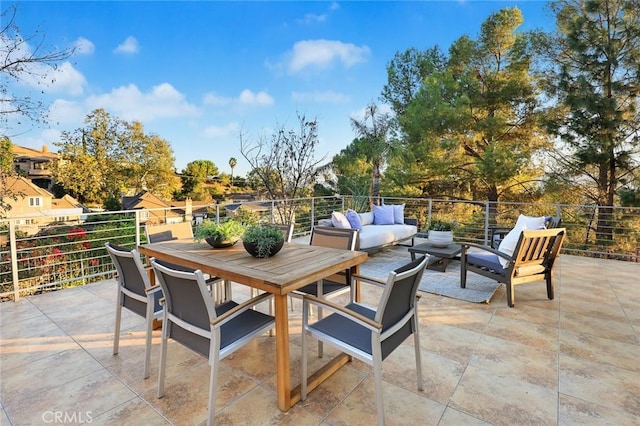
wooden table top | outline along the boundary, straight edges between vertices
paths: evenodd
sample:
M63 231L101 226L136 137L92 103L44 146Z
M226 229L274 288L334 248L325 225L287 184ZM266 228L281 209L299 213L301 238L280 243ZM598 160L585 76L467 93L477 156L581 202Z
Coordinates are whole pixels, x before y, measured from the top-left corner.
M246 252L241 242L231 247L222 249L214 249L205 242L196 243L191 239L182 239L142 245L138 247L140 252L148 256L201 270L205 273L260 289L275 294L283 295L330 275L361 264L367 259L367 252L351 251L294 243L286 243L278 254L266 259L255 258Z

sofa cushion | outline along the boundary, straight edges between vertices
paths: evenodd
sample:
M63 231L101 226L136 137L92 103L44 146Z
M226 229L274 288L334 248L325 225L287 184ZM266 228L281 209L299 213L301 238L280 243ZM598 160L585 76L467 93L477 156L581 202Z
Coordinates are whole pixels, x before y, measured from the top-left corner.
M352 229L356 229L360 231L362 231L363 226L361 222L360 215L359 217L358 213L351 209L348 209L345 216L349 222Z
M336 211L332 212L332 218L331 216L333 226L337 228L350 229L351 229L351 225L347 219L345 215L340 212Z
M417 227L413 225L402 225L395 224L391 225L375 225L363 226L363 230L359 234L359 249L368 249L376 247L383 246L413 237L417 231Z
M376 225L394 225L394 212L393 207L389 205L385 205L379 206L374 205L373 208L374 221L373 224Z
M397 224L404 224L404 210L405 204L402 204L398 205L393 205L394 215L394 223Z
M373 212L366 212L364 213L359 213L360 218L361 220L361 224L364 226L368 225L372 225L374 221L374 216Z

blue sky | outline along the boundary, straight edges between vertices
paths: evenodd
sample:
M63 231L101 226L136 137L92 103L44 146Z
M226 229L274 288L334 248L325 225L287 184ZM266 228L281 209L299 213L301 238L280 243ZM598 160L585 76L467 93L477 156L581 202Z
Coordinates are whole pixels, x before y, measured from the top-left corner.
M16 22L23 37L41 31L46 35L44 47L76 45L78 51L55 72L56 82L43 90L30 87L27 81L13 89L49 103L49 126L33 128L11 139L16 144L36 148L46 144L51 150L61 131L79 128L88 113L97 108L103 108L116 117L143 122L146 133L158 134L172 145L179 171L190 161L201 159L213 161L221 171L230 172L228 162L231 157L238 159L235 175L245 175L250 167L240 152L239 134L242 129L248 141L255 141L262 135L268 136L278 125L295 128L297 112L318 120L320 141L316 157L329 159L350 143L355 136L350 124L350 117L361 118L363 108L373 100L385 110L378 97L386 81L386 66L395 53L411 47L422 49L437 45L446 50L453 41L464 34L476 37L482 23L493 11L517 5L523 12L525 22L522 29L553 29L554 22L542 1L453 1L441 1L261 2L74 1L70 2L3 2L2 9L11 4L18 4ZM14 125L7 133L13 135L23 130Z

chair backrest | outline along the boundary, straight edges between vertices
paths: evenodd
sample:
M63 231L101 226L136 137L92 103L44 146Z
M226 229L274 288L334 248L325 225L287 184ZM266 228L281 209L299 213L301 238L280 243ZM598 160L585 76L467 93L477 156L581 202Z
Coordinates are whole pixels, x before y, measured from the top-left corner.
M562 220L560 216L549 216L545 224L546 229L560 228Z
M552 268L564 240L566 231L565 228L551 228L553 229L535 230L524 230L521 234L517 245L512 256L514 261L510 266L513 268L520 268L530 266L543 265L547 268Z
M328 227L315 226L312 231L310 242L310 245L327 247L354 251L356 246L358 235L358 229L348 229Z
M120 246L107 242L105 245L108 252L117 271L117 280L123 294L123 297L120 302L126 308L144 317L146 316L146 310L147 298L146 289L151 287L150 281L143 264L139 253L136 249L132 249ZM155 313L161 309L156 300Z
M148 242L153 243L171 240L189 238L193 238L193 230L190 222L179 222L175 223L154 225L145 225L145 234Z
M383 325L383 333L390 329L403 320L406 320L408 315L414 311L416 300L416 294L425 269L427 264L427 258L423 256L406 264L389 273L386 285L377 310L375 320ZM389 354L410 335L414 332L413 321L408 321L389 338L384 340L382 344L382 353L383 359Z
M163 291L165 299L164 308L166 317L169 322L162 327L168 327L168 336L185 346L207 357L209 356L210 350L212 329L209 322L216 318L216 312L211 297L208 292L204 277L201 271L191 269L178 265L152 258L151 263Z
M291 224L271 224L271 226L275 227L279 229L280 229L283 234L285 243L286 242L291 242L293 234L293 230L294 226L293 223L289 223Z

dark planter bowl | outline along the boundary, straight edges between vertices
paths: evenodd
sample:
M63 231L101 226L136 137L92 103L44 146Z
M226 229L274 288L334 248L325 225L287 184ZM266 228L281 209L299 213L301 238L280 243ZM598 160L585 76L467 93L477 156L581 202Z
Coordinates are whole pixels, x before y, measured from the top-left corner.
M257 258L260 258L256 245L252 243L250 243L243 241L243 244L246 251L253 256ZM263 257L271 257L276 255L282 248L284 244L284 240L271 249L268 255Z
M208 237L204 239L206 240L206 241L211 247L216 248L224 248L233 246L239 240L235 239L225 239L218 237Z

